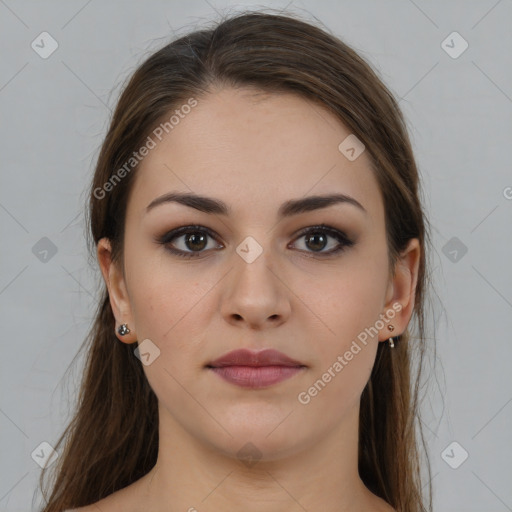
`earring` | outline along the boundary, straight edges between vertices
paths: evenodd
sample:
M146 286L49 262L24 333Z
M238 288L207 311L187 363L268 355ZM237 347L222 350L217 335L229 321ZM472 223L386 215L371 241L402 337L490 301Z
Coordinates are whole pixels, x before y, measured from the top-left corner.
M388 340L388 343L390 348L394 348L394 342L392 337L391 336ZM392 325L388 325L388 330L392 331L394 330L394 326Z
M131 332L127 325L128 324L122 324L118 329L118 331L117 331L119 335L123 336Z

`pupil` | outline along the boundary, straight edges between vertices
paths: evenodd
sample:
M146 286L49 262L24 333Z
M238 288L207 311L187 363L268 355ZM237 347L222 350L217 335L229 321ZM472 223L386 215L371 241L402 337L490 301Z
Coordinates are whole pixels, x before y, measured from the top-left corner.
M205 241L206 237L203 235L199 234L191 234L187 236L186 242L188 247L193 250L195 249L199 250L204 249L205 245ZM195 246L193 245L197 243L200 245L198 247L194 247Z
M310 235L307 239L307 243L310 248L314 249L318 249L320 250L324 248L325 246L325 235L323 234L312 234L314 235ZM318 244L318 239L322 239L322 243L321 241L318 246L315 248L315 243ZM313 241L313 243L311 246L311 241Z
M205 245L205 241L206 237L201 234L189 234L187 237L187 246L192 250L200 250L204 249ZM326 246L325 234L316 234L310 235L307 239L307 244L311 249L316 250L322 250Z

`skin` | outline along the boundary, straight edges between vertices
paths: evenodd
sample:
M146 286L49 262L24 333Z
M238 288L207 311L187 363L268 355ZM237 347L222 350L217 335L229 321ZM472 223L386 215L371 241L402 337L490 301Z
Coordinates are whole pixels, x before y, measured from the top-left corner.
M83 510L120 511L151 510L155 512L242 510L249 512L358 511L393 511L391 507L364 487L357 470L359 400L374 363L378 343L405 331L412 313L420 253L417 239L411 240L398 263L394 278L388 274L383 201L366 152L350 162L337 147L351 132L327 110L293 94L266 94L249 89L217 89L198 100L198 105L142 160L127 209L124 272L111 262L109 241L102 238L97 247L98 261L108 289L117 327L126 322L132 332L118 339L126 343L150 339L161 353L144 371L159 400L159 451L157 465L139 481ZM204 366L226 352L240 348L275 348L306 365L306 369L287 380L261 390L250 390L227 383ZM306 406L298 402L298 394L309 389L349 348L359 333L370 327L397 302L403 307L390 322L395 328L392 335L385 325L353 358ZM174 228L192 224L206 226L216 234L194 259L176 257L153 239ZM277 220L278 207L287 200L335 192L350 195L362 204L366 212L346 203ZM222 200L234 210L230 216L208 214L177 203L166 203L146 212L146 206L157 197L169 191L192 192ZM321 256L339 244L331 235L322 249L297 232L322 222L345 233L355 244L332 256ZM264 252L250 264L235 251L247 236L254 237ZM250 467L236 454L248 441L258 448L260 459ZM168 244L189 253L196 247L180 235Z

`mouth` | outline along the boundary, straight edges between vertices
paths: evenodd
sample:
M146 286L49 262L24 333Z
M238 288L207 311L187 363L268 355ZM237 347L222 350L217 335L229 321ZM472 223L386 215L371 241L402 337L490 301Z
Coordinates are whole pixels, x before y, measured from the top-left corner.
M207 368L226 381L241 387L255 389L259 389L268 387L288 379L307 368L305 365L293 359L278 351L272 349L268 349L257 352L245 349L241 349L230 352L206 365Z

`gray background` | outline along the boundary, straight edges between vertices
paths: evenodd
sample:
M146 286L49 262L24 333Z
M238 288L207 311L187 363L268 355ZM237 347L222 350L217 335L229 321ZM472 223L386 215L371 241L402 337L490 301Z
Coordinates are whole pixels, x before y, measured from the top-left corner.
M433 276L437 297L431 320L436 322L437 364L428 364L423 413L432 466L435 511L503 512L512 510L512 390L510 373L512 316L512 229L512 176L510 162L512 108L511 1L417 1L295 1L287 8L313 21L313 16L352 46L371 63L400 102L406 116L423 181L426 207L433 226ZM139 62L171 38L223 13L261 5L214 0L133 2L86 0L51 2L0 0L0 34L3 61L0 69L1 151L0 217L1 237L0 301L2 341L0 396L0 511L30 511L40 469L30 455L44 441L54 445L64 426L77 389L81 360L70 374L65 374L91 323L99 271L89 262L85 244L82 206L87 183L121 84ZM30 45L45 30L59 43L56 51L44 60ZM455 30L470 44L460 56L452 58L441 44ZM56 254L40 252L49 245L46 236L57 249ZM461 41L448 39L452 52L461 49ZM265 3L265 7L285 8L287 1ZM456 469L450 467L461 462L464 449L470 456Z

